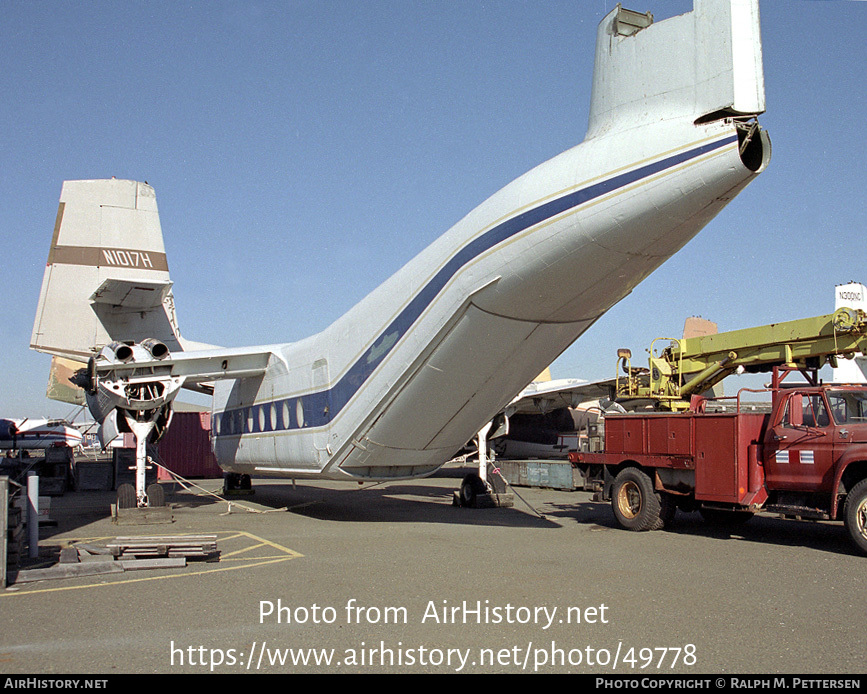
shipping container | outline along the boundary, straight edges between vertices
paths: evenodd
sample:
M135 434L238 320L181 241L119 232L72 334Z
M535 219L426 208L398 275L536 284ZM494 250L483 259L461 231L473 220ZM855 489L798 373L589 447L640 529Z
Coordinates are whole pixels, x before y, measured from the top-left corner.
M222 478L223 472L217 463L211 448L210 439L211 421L209 412L174 412L170 426L158 445L160 464L183 478ZM158 479L167 480L171 478L164 470L160 469Z

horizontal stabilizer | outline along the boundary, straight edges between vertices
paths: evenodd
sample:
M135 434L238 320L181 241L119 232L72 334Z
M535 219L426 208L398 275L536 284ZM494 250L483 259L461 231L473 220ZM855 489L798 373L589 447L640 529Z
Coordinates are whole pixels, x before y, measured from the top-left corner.
M611 379L589 382L577 379L565 379L544 383L532 383L517 396L505 409L506 415L548 413L560 408L577 408L580 404L603 398L612 398L615 391L615 380Z
M86 368L86 363L70 360L55 356L52 359L46 391L46 397L53 400L78 405L85 405L85 395L83 389L73 383L71 379L82 369Z
M105 362L98 360L97 373L110 372L115 376L129 376L131 380L141 380L138 376L146 380L154 374L167 377L182 378L186 386L226 379L238 379L254 377L263 375L276 348L266 347L221 348L172 353L163 358L133 358L121 363L115 361ZM133 349L132 354L140 356L140 352Z

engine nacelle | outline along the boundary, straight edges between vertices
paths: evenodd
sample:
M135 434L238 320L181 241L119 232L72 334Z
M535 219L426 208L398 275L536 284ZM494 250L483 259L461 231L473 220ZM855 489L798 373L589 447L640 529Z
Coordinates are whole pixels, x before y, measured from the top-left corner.
M143 341L139 344L155 359L162 360L168 357L170 353L168 347L162 342L153 338L149 338Z
M115 361L122 363L128 363L134 359L133 347L123 342L113 342L105 347L100 353L101 356L110 357Z
M100 425L98 435L103 448L120 434L134 431L138 425L148 425L148 439L152 442L158 439L166 429L171 418L171 404L183 385L185 377L172 375L171 366L161 363L171 355L164 343L150 338L138 344L114 343L106 346L89 363L84 384L86 399L90 412Z

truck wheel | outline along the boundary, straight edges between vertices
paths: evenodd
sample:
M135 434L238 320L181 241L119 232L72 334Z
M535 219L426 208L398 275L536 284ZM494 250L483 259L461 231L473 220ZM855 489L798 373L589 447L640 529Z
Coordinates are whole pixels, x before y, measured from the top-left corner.
M663 521L660 516L661 510L661 502L653 487L651 480L645 473L635 468L625 468L615 478L612 490L612 506L614 514L619 524L624 528L635 531L642 531L658 529L662 526Z
M844 514L845 524L853 541L861 551L867 553L867 478L858 483L847 496L844 508Z

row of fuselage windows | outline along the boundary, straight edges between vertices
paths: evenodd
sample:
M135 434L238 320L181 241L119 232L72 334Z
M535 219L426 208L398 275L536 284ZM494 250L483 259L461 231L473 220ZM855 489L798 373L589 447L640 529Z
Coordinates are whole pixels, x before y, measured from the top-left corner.
M287 430L295 428L303 428L305 425L303 401L299 399L267 403L214 414L213 430L216 436L230 436Z

